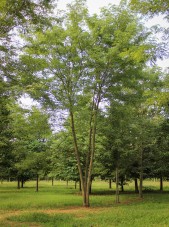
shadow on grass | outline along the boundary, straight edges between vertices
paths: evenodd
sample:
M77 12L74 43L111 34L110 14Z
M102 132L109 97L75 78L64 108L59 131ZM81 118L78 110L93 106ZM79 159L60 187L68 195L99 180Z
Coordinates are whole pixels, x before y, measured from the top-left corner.
M103 196L110 195L115 195L116 193L116 191L114 190L97 190L99 191L94 191L90 194L93 195L105 195ZM169 194L169 191L168 190L162 191L151 188L147 188L149 187L143 189L143 194L153 193L154 195L154 193L159 194ZM131 195L131 194L135 195L139 194L139 192L135 192L131 190L132 191L119 191L120 195L129 195L127 194ZM81 193L77 192L79 193L75 193L81 195Z

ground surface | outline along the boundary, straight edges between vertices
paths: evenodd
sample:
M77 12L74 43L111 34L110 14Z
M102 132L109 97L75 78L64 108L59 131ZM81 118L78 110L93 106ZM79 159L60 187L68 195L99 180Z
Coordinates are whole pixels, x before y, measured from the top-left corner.
M60 227L103 227L115 226L120 227L136 227L150 227L148 226L159 227L169 226L169 182L165 182L164 192L160 193L157 189L159 188L159 182L147 181L144 183L145 191L143 200L138 198L138 195L133 192L133 183L129 183L125 188L125 193L120 195L120 203L116 205L115 200L114 189L108 189L108 182L95 181L93 185L93 194L90 199L92 207L88 208L81 207L82 199L78 189L74 189L74 183L71 181L67 187L65 182L56 182L52 188L51 182L46 182L40 181L40 188L38 193L35 193L34 182L29 182L25 184L25 188L20 190L16 189L16 182L5 182L0 185L0 226L5 227L31 227L35 226Z

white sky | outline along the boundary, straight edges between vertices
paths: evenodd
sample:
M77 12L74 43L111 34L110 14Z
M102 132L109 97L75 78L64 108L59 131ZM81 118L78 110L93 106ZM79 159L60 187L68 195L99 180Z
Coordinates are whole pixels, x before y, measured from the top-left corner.
M120 3L120 0L87 0L87 5L90 13L95 13L99 12L99 10L100 8L108 5L109 4L116 4L116 5ZM73 0L58 0L58 8L63 10L63 8L64 10L67 4L73 2Z

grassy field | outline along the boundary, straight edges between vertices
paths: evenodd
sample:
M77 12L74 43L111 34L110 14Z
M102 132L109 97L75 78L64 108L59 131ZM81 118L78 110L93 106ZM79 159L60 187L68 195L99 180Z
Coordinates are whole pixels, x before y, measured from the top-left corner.
M91 208L82 208L82 198L78 189L74 189L74 183L70 181L67 187L65 182L56 181L53 187L50 182L40 181L39 187L39 193L35 192L35 182L26 182L24 189L16 189L16 182L3 182L0 186L0 227L27 227L31 226L70 227L107 227L112 226L123 227L147 227L151 226L156 227L169 227L169 182L164 182L164 192L162 193L158 192L159 182L149 181L144 181L144 187L145 191L143 200L138 198L138 195L133 192L134 184L131 182L125 186L125 192L120 194L120 203L116 205L115 201L114 188L108 190L108 183L100 181L93 181L93 193L91 196Z

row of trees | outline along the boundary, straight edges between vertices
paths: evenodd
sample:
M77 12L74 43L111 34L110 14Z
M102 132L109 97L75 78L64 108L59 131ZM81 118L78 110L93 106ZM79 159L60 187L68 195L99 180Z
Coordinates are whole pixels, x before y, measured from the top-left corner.
M165 45L156 42L153 33L153 29L149 30L143 26L139 19L126 2L122 1L119 6L111 6L102 9L99 15L89 15L84 1L78 0L68 6L66 11L57 15L57 19L52 16L52 2L48 1L27 1L30 5L26 8L22 5L22 1L16 1L16 5L20 10L18 14L10 14L14 20L9 17L9 22L5 19L12 3L4 1L0 6L2 10L1 18L3 34L0 38L1 42L2 63L0 68L1 76L1 98L2 102L1 115L1 144L0 165L2 177L10 177L14 175L18 177L18 187L20 187L19 182L37 176L37 191L39 174L69 180L80 181L84 206L90 206L89 195L92 181L95 176L111 180L116 178L116 185L117 203L119 191L118 186L123 184L129 179L135 180L137 191L137 179L140 179L139 194L142 198L142 191L143 179L147 177L157 177L161 179L161 190L163 177L168 177L168 166L169 162L168 147L168 75L152 64L159 56L167 53L160 47ZM24 109L13 103L20 96L26 93L41 104L41 108ZM50 112L56 116L58 112L67 117L62 122L62 128L52 133ZM22 40L21 49L16 48L16 44L12 45L10 38L11 34L17 40L13 31L20 32ZM139 3L142 10L142 2L130 1L131 6Z

